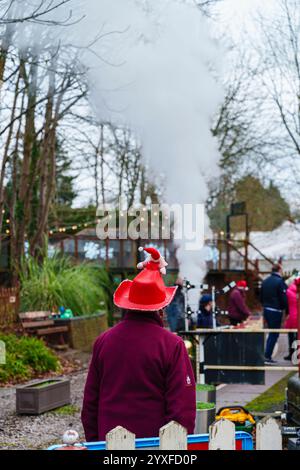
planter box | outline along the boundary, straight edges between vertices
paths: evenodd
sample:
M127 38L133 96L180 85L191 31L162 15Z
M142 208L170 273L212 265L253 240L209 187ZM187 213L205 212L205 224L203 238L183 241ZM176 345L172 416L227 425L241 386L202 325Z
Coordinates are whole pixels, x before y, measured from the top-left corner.
M95 340L100 334L108 329L107 316L106 312L93 315L76 317L69 319L55 319L55 325L67 325L69 329L68 340L70 347L84 352L91 352Z
M49 380L43 380L29 384L30 385L20 386L16 388L16 412L19 414L39 414L65 405L70 404L70 381L67 379L51 379Z
M206 409L196 410L196 417L194 434L205 434L209 432L209 427L215 420L216 410L215 406L214 408Z

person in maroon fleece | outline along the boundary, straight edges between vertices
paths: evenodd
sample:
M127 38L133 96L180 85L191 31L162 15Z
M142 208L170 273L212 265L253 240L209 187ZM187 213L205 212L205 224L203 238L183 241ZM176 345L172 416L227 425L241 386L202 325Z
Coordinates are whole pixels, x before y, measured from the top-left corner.
M236 325L245 321L249 317L250 313L245 301L245 294L248 289L246 281L242 280L241 281L237 281L236 286L231 292L229 297L228 310L230 322L232 325Z
M174 334L164 329L160 313L172 301L177 287L166 287L162 278L166 263L155 248L144 248L151 255L146 261L137 266L143 270L132 281L126 280L121 283L114 294L114 303L126 312L121 322L98 337L95 343L84 392L83 406L81 416L87 442L104 440L107 433L117 426L122 426L141 438L158 436L160 428L172 420L176 421L186 428L190 435L194 432L196 405L195 380L191 364L183 340Z

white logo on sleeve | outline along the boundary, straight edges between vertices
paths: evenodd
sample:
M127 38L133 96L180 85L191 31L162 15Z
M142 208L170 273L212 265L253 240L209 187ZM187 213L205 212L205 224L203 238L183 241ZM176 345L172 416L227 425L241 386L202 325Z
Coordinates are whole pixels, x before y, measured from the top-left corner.
M187 375L186 378L186 385L189 386L191 385L191 379L189 375Z

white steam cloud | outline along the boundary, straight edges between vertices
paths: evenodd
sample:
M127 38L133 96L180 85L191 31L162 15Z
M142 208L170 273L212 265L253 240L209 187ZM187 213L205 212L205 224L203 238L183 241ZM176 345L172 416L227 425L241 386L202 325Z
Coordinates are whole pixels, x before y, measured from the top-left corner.
M81 61L88 67L91 92L91 103L99 118L128 125L141 141L145 158L153 172L166 174L166 198L169 203L191 204L204 203L208 195L207 180L217 173L218 152L210 131L212 117L221 98L221 93L210 71L211 64L215 66L221 61L216 46L210 38L206 21L197 7L179 0L83 0L74 0L74 16L85 14L84 19L75 25L60 29L60 40L82 47L89 43L100 33L100 39L92 45L93 54L82 48ZM178 255L181 275L196 283L200 283L205 271L204 264L198 252L187 252L181 242ZM66 11L58 9L55 14L65 18Z

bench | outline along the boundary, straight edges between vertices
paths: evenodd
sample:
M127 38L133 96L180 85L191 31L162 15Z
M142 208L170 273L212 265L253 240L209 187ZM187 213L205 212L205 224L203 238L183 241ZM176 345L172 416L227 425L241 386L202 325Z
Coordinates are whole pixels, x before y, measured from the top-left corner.
M55 320L51 318L51 312L47 311L34 311L28 312L19 313L19 318L21 322L23 328L25 332L29 334L34 335L41 337L48 337L48 335L59 335L60 344L65 344L64 334L68 333L69 329L67 325L55 326Z

